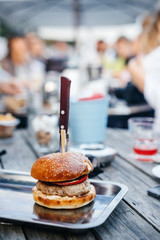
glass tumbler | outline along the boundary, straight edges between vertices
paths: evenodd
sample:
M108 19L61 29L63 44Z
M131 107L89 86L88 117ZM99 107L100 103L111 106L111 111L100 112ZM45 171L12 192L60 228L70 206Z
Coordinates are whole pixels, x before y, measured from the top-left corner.
M142 161L153 161L153 158L157 155L158 151L158 142L159 132L159 128L157 120L153 118L141 117L135 117L128 120L128 124L129 130L131 134L132 138L133 155L135 159Z

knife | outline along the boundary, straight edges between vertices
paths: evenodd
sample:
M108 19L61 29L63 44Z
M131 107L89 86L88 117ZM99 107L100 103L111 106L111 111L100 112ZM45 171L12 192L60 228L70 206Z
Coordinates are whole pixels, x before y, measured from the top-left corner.
M70 91L70 87L71 81L65 77L61 77L61 82L60 99L60 120L59 124L60 142L60 152L62 149L62 152L67 151L68 144L69 138L68 129L69 111L69 107Z

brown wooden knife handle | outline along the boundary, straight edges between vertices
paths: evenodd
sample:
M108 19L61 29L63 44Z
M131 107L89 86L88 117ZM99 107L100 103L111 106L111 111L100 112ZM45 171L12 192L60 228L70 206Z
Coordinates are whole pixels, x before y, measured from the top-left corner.
M59 133L61 130L62 129L66 130L66 134L68 130L69 111L69 107L70 93L70 87L71 81L65 77L61 77L61 84L60 101L60 116Z

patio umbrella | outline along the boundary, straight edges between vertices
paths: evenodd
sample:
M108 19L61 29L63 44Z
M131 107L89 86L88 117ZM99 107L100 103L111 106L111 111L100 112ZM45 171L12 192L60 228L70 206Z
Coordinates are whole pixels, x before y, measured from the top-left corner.
M151 0L113 0L115 1L109 0L0 0L0 20L5 22L14 27L14 29L27 31L36 30L40 26L72 26L76 27L81 26L85 26L89 27L92 26L113 25L129 23L133 23L138 16L155 9L159 1L155 0L149 1Z

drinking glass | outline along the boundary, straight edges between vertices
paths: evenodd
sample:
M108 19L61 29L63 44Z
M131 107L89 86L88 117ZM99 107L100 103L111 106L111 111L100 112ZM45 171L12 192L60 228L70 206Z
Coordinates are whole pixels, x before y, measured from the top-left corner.
M134 158L141 161L153 161L158 152L158 144L159 130L159 126L157 120L153 118L141 117L135 117L128 120L128 124L129 130L131 134L132 138L133 153Z
M33 140L33 145L38 152L41 153L48 153L56 151L58 148L57 144L58 142L58 117L55 115L50 115L52 116L46 115L38 115L31 119L31 129L30 129Z

